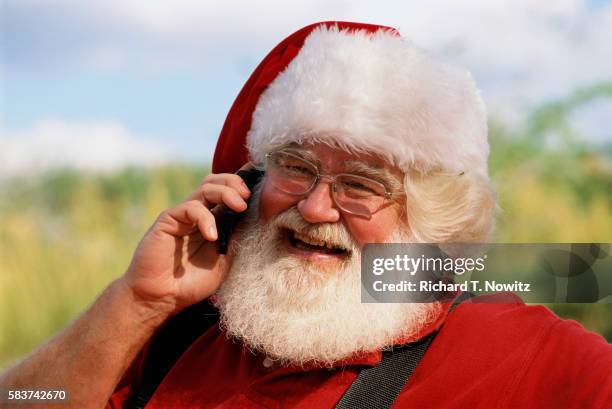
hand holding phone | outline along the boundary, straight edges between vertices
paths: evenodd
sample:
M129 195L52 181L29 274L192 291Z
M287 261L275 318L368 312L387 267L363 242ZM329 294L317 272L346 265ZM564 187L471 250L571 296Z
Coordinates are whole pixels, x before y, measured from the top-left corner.
M141 301L150 309L155 310L157 315L171 315L210 296L224 280L229 269L229 260L222 254L217 251L219 236L224 244L221 249L226 248L231 234L240 217L229 213L227 219L223 217L229 208L241 215L247 209L250 193L242 178L235 174L221 174L208 174L197 189L181 203L162 211L156 220L139 243L125 274L120 280L122 287L126 288L133 294L137 304ZM253 172L253 176L242 175L253 185L261 172ZM243 168L249 169L248 165Z

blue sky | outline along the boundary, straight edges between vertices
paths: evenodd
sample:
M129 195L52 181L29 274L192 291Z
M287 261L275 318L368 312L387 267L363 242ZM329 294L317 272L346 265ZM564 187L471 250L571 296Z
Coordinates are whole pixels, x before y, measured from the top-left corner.
M371 22L398 27L403 35L442 59L469 69L482 89L491 114L518 125L530 107L566 95L577 87L612 80L612 3L608 1L559 0L551 3L535 0L493 1L485 0L421 2L413 1L374 2L341 0L289 2L273 1L135 1L3 0L0 13L0 115L0 172L17 173L28 169L69 164L82 167L111 168L128 163L155 163L176 158L208 163L227 110L252 69L274 45L291 32L314 21L338 19ZM581 110L575 122L593 142L612 141L612 127L606 119L612 112L612 103L604 101Z

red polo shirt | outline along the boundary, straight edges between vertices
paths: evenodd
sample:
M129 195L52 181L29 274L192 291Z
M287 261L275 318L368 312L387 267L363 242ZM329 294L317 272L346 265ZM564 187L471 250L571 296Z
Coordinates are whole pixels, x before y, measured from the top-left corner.
M441 326L440 332L395 402L396 408L612 408L612 347L601 336L586 331L575 321L561 320L542 306L526 306L520 301L502 304L481 302L485 297L477 297L474 303L463 303L448 316L444 315L418 336L423 336ZM260 354L253 354L241 343L229 339L216 325L198 338L176 363L156 391L146 408L333 408L356 377L360 369L377 364L381 358L380 351L346 361L332 369L318 368L278 367ZM127 376L108 402L108 408L119 408L129 392L131 380Z

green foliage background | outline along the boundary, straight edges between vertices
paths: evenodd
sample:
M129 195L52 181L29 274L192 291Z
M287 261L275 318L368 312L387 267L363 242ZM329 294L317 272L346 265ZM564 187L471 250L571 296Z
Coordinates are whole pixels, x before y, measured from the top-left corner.
M175 165L156 168L133 168L114 173L87 173L66 169L42 176L12 179L4 182L0 188L0 369L31 350L63 327L83 310L109 282L123 273L140 238L160 211L182 200L210 170L206 167ZM612 242L612 146L588 146L579 142L567 119L571 109L595 99L612 97L612 82L580 90L564 100L545 105L534 111L524 129L511 131L494 120L490 125L491 158L490 171L499 196L501 210L496 237L497 242ZM612 340L612 304L568 304L549 306L562 316L577 319L586 327ZM554 136L553 143L543 135Z

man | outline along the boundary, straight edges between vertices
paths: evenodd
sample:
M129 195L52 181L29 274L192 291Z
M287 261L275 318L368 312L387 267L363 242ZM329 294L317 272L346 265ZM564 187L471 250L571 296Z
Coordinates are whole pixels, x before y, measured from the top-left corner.
M107 288L93 305L71 326L3 376L2 388L46 387L69 390L73 407L138 405L138 394L156 357L150 341L162 326L171 337L181 337L188 328L172 333L173 316L208 297L220 311L220 323L197 333L157 385L145 385L147 408L178 407L228 408L249 407L354 407L356 401L375 407L587 407L610 407L612 392L612 349L601 337L587 332L574 322L562 321L543 307L528 307L514 299L504 303L467 302L451 310L450 303L360 304L359 256L365 243L404 242L485 242L491 234L496 204L487 173L488 148L485 107L469 74L437 62L401 38L392 28L354 23L322 23L306 27L284 40L264 59L246 83L228 115L216 150L212 173L185 202L163 212L139 244L127 272ZM396 354L387 351L433 339L413 373L405 373L405 381L379 363ZM218 222L225 208L247 213L231 240L228 256L217 252ZM234 171L255 167L266 170L262 181L251 190ZM364 376L369 368L382 368L387 377L374 383ZM378 400L378 391L398 383L395 395ZM202 314L190 326L206 320Z

